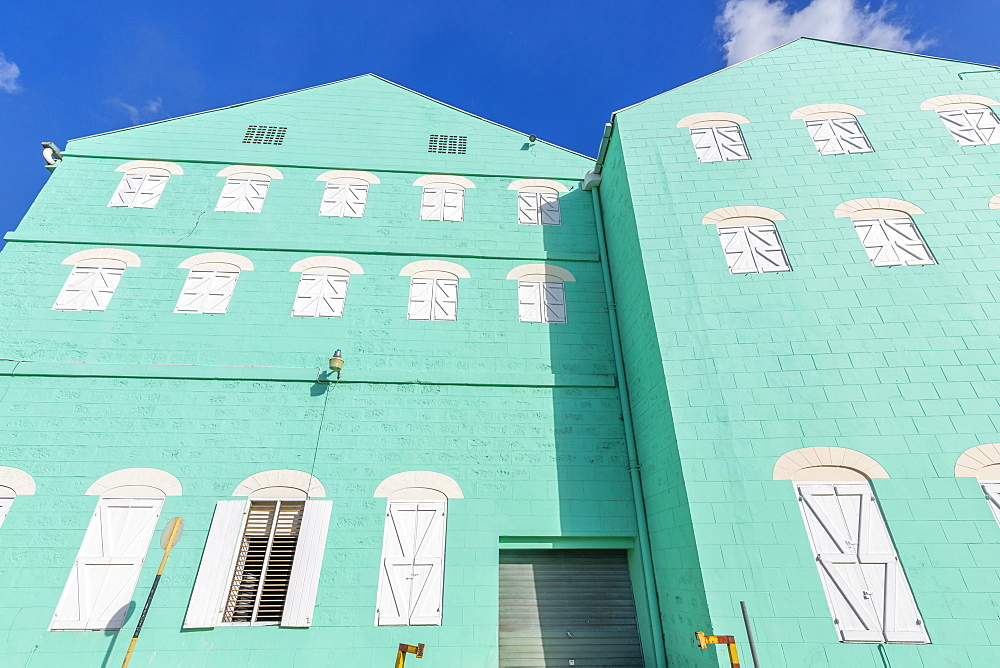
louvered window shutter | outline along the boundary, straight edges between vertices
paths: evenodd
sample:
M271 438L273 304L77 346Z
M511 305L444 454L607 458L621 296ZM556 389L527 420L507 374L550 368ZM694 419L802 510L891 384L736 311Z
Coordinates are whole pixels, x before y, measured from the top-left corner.
M518 220L519 224L530 224L528 225L540 224L539 211L539 193L531 192L518 191Z
M560 202L558 193L539 193L539 211L540 221L542 225L561 225L561 220Z
M422 192L420 220L440 221L444 219L444 190L440 188L425 187Z
M873 266L895 266L937 264L912 219L908 217L885 219L853 219L852 221Z
M376 624L380 626L407 625L441 625L447 501L398 501L390 500L388 504L381 562L376 619Z
M110 207L131 207L144 181L145 175L136 173L125 173L121 180L108 205Z
M260 213L262 209L270 183L270 179L262 179L232 176L227 178L215 211L248 212Z
M994 481L980 481L983 490L985 494L994 517L998 524L1000 524L1000 482ZM0 509L0 513L4 512Z
M134 208L155 208L168 180L169 176L154 174L146 175L131 205Z
M464 202L465 188L444 189L443 202L443 220L459 222L463 221L464 207Z
M292 312L292 316L311 317L342 317L349 281L349 275L332 275L303 273L300 280Z
M280 624L287 627L311 627L332 508L332 501L318 500L310 500L305 503L298 540L296 546L286 601Z
M734 274L785 271L790 271L790 267L775 226L771 224L744 226L722 226L717 229L730 272Z
M74 267L56 300L53 309L58 310L72 310L103 311L107 308L124 272L123 268L78 265Z
M209 628L218 625L221 621L225 599L231 584L235 559L250 501L236 500L218 501L208 535L183 626L185 628Z
M928 643L928 637L877 502L868 483L804 483L796 484L800 505L824 590L841 640L845 642L873 642Z
M732 125L730 126L722 126L711 128L716 133L718 145L722 159L726 161L739 160L748 160L750 157L743 137L739 125Z
M2 527L4 521L8 513L14 502L14 498L10 497L0 497L0 527Z
M435 278L434 281L432 314L431 320L457 320L458 279Z
M163 503L163 499L134 498L130 499L101 498L89 525L79 552L51 623L50 630L114 630L122 627Z
M432 312L432 305L434 294L434 279L430 278L422 278L414 276L411 280L409 298L408 319L425 320L430 320Z
M544 316L545 322L554 323L563 323L567 322L564 282L544 282L542 285L542 291L544 310Z
M179 298L174 312L181 313L225 314L233 295L240 271L205 270L191 269Z
M533 281L518 281L519 317L519 322L542 322L542 283Z
M690 131L693 143L699 162L704 163L722 161L723 159L717 138L713 128L691 128Z

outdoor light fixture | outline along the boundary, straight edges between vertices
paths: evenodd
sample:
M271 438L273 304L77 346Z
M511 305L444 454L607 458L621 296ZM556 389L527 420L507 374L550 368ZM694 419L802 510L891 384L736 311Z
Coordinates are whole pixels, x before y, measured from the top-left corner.
M329 361L329 368L337 373L337 378L340 378L341 371L344 365L344 361L341 356L341 349L337 349Z
M57 162L62 160L62 155L57 146L51 142L42 142L43 152L42 152L44 160L48 166L54 166Z

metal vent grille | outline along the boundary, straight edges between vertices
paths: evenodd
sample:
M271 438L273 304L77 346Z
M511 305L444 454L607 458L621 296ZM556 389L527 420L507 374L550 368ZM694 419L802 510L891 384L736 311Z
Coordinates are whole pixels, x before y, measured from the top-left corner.
M252 501L246 521L236 565L223 616L223 624L278 624L281 620L290 580L293 560L304 509L304 501L280 501L260 502Z
M429 137L428 152L452 154L466 154L467 136L456 136L431 134Z
M288 127L271 126L249 125L242 143L274 145L281 145Z

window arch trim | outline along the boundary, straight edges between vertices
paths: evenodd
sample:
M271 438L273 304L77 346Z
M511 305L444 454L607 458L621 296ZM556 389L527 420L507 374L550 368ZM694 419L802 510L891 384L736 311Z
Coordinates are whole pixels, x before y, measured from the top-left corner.
M273 180L283 179L282 173L278 170L272 167L249 165L237 165L224 168L217 173L217 177L244 176L261 175Z
M845 116L855 116L866 115L866 112L854 106L840 103L821 103L802 107L793 111L790 115L790 120L807 120L833 118L839 118Z
M679 120L676 127L681 128L704 127L711 127L723 125L737 125L750 123L749 119L743 116L734 113L726 112L704 112L687 116Z
M180 481L173 475L163 470L151 468L131 468L118 470L107 474L100 478L89 487L85 494L89 495L106 496L108 492L121 488L131 488L140 487L159 492L161 496L179 496L183 493ZM142 494L129 493L128 496L143 496L149 494L147 492Z
M286 490L295 490L305 495L301 498L309 499L326 496L325 489L321 482L314 476L308 473L296 470L282 469L259 472L252 475L243 480L235 489L232 496L255 498L277 498L267 491L273 489Z
M544 192L555 191L561 193L569 193L569 188L563 184L557 181L545 179L520 179L514 181L508 186L508 190L524 190L530 192L537 192L539 188Z
M536 276L541 275L547 277L551 277L559 281L566 282L575 282L576 280L573 274L567 270L557 266L545 264L525 264L513 268L506 276L506 280L521 280L528 276Z
M433 186L440 184L444 184L453 186L457 186L468 189L476 188L475 184L470 180L464 177L455 175L426 175L420 177L414 181L413 185L422 187Z
M989 201L989 209L1000 209L1000 194L993 196Z
M962 93L964 94L953 94L933 97L926 100L919 106L921 110L945 111L950 109L965 108L972 106L981 106L988 107L996 105L1000 105L1000 102L984 96Z
M1000 479L1000 444L983 444L965 450L958 458L955 465L954 473L955 477L972 477L983 480L995 480Z
M17 496L26 495L34 495L36 490L36 485L32 476L23 470L11 467L0 466L0 487L4 487L12 490Z
M390 498L397 492L412 488L433 490L441 493L450 500L464 498L464 494L459 484L452 478L446 475L430 471L408 471L394 474L382 481L377 487L373 495L374 498Z
M467 270L462 266L452 262L440 260L421 260L406 265L399 273L400 276L414 276L421 273L435 271L439 271L454 275L458 278L470 278L471 276Z
M833 480L859 480L886 479L890 477L883 467L871 457L855 450L836 447L807 447L787 452L779 458L775 464L772 476L774 480L790 480L798 482ZM843 471L842 475L835 470Z
M365 171L351 170L330 170L319 175L315 181L355 184L357 185L376 184L380 184L379 178L373 174Z
M735 226L756 225L765 222L783 221L787 219L779 211L764 207L753 205L738 205L713 210L703 217L701 224L721 226Z
M207 264L218 263L233 265L241 270L252 271L254 268L252 261L245 257L237 254L222 252L209 252L190 257L181 262L178 268L185 269L192 269L201 265Z
M135 160L123 164L116 168L114 172L150 173L160 173L165 172L170 175L184 175L182 167L175 163L164 161L142 160Z
M834 211L834 217L839 218L863 218L867 216L878 217L874 214L889 212L891 216L900 212L909 215L921 215L925 213L920 207L906 201L890 198L877 198L864 198L847 201L837 206Z
M132 252L127 250L112 248L97 248L80 251L69 256L63 260L62 264L76 266L83 262L90 260L114 260L122 263L127 267L139 267L141 264L139 256Z
M355 261L345 258L334 256L314 256L300 260L293 264L289 271L297 273L310 272L308 273L345 274L351 275L360 274L364 274L363 268Z

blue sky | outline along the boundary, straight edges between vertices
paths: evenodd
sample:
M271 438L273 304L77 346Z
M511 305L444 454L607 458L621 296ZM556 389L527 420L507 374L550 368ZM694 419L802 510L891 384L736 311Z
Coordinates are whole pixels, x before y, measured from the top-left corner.
M0 233L15 227L47 178L40 155L39 141L54 141L62 147L68 139L223 106L372 72L445 102L588 155L594 154L609 113L802 35L860 43L982 63L1000 64L993 17L1000 6L999 0L968 0L960 13L946 3L918 0L887 6L844 0L729 0L595 2L591 0L531 2L384 1L326 2L233 0L198 2L135 3L51 0L47 2L6 2L0 17Z

